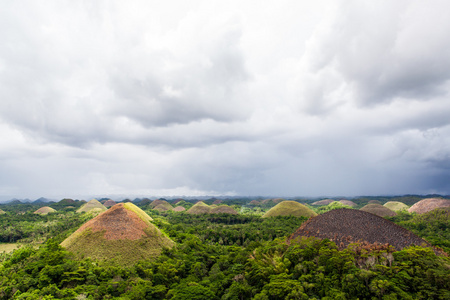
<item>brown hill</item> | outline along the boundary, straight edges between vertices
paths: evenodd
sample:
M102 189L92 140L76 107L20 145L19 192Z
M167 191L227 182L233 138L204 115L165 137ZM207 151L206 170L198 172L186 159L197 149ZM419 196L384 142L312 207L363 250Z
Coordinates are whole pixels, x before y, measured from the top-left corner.
M228 214L238 215L238 212L231 207L226 205L223 205L216 207L210 210L210 213L213 214L219 214L223 213Z
M106 260L115 259L116 262L122 265L129 265L140 259L155 257L159 255L163 247L172 247L175 243L159 231L160 230L149 221L153 220L143 211L132 203L119 203L86 223L60 244L65 248L74 253L79 257L90 257L95 259Z
M418 202L411 206L408 210L408 212L422 214L433 210L437 208L439 208L450 207L450 200L446 199L436 198L427 198Z
M60 200L58 203L66 205L72 205L76 203L76 201L72 199L68 198L63 198L65 199Z
M181 212L187 210L185 208L181 206L178 206L174 208L173 211L177 212Z
M201 201L198 201L197 203L188 210L186 212L189 214L205 214L210 213L211 208L208 205Z
M251 205L259 205L260 203L260 202L256 200L253 200L248 203Z
M219 199L217 199L211 204L213 204L217 205L222 203L223 201Z
M323 200L317 201L312 203L311 205L315 205L319 206L328 205L336 201L332 200L333 199L325 199Z
M360 210L370 213L374 214L381 217L389 216L393 216L397 215L395 212L388 208L382 205L378 204L367 204L367 205L361 208Z
M344 205L345 205L353 207L357 206L358 205L354 202L349 200L339 200L339 202L343 204Z
M44 207L42 207L35 211L34 214L47 215L49 213L55 212L56 210L50 207L46 206Z
M113 206L117 204L114 200L108 199L110 200L105 201L103 204L104 206L108 208Z
M351 243L360 242L372 244L388 244L394 246L397 251L412 245L422 245L431 246L426 241L407 230L386 219L364 211L351 209L336 209L307 220L288 240L289 242L298 237L304 236L309 237L325 238L335 242L340 250L344 249Z

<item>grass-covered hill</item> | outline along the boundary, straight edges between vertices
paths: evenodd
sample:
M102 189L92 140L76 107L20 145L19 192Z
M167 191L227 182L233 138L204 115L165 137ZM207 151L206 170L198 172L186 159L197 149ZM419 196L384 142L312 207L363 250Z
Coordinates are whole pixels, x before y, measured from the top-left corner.
M279 203L268 211L262 216L264 218L280 216L286 216L307 217L311 217L317 215L315 212L306 206L295 201L284 201Z
M51 213L56 211L56 210L50 207L46 206L39 208L38 210L34 211L34 214L47 215L45 214Z
M336 201L332 200L333 199L324 199L322 200L316 201L310 204L312 205L319 206L328 205Z
M377 215L377 216L384 217L388 216L391 217L396 215L396 212L380 204L367 204L367 205L361 208L360 210Z
M401 202L397 201L388 201L382 206L384 206L390 209L390 210L397 211L407 210L409 207L409 206Z
M7 213L1 209L0 210L0 215L3 214Z
M152 208L159 211L164 211L173 210L173 206L169 203L165 201L161 203L154 207Z
M411 206L408 210L408 212L412 213L416 213L420 214L428 212L438 208L450 207L450 200L448 199L436 198L427 198L418 202Z
M162 204L167 205L167 204L171 206L172 207L172 205L165 200L159 199L152 201L149 205L149 207L153 209L153 208L157 207L157 206Z
M236 215L239 213L236 210L229 206L225 205L221 205L211 209L210 212L212 214L220 214L222 213Z
M410 231L390 221L376 215L364 211L351 209L340 209L333 210L310 219L301 226L289 239L289 241L303 236L308 237L325 238L335 242L339 249L345 249L350 243L361 242L371 244L388 244L394 246L397 251L412 245L424 245L431 246L430 244Z
M354 207L358 205L354 202L350 200L339 200L340 203L344 205L351 206L349 207Z
M198 201L196 204L186 211L186 213L191 214L209 214L211 209L208 205L201 201Z
M82 205L77 211L79 213L84 212L88 212L94 209L100 210L103 211L107 210L107 208L97 200L95 199L93 199L88 202Z
M132 203L119 203L86 223L60 244L80 257L90 257L94 259L105 260L113 260L122 265L128 265L133 263L140 259L152 258L158 256L161 252L163 248L169 248L173 246L174 242L160 231L156 226L151 223L151 218L143 211Z

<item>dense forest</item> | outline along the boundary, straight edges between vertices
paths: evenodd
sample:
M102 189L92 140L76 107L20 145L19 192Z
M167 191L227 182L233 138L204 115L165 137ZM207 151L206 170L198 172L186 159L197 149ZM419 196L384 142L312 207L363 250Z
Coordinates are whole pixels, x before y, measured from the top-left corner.
M119 265L114 260L96 261L89 258L80 259L60 246L61 242L94 215L86 213L76 213L74 208L64 209L55 204L57 212L44 215L32 214L39 206L30 204L2 205L5 214L0 215L0 239L2 243L20 242L22 246L16 250L0 254L0 299L450 299L450 259L444 255L438 255L430 248L412 246L399 251L388 245L369 245L362 243L353 243L342 251L329 239L299 238L287 244L287 238L308 219L301 217L283 216L268 218L261 218L262 213L275 204L250 206L247 199L235 199L227 203L240 211L239 215L221 214L204 214L194 215L169 211L161 212L146 206L141 206L153 219L153 223L176 243L176 247L163 249L161 255L153 259L143 259L132 265ZM449 210L442 209L421 215L402 212L388 219L408 229L449 253L450 247ZM334 204L328 208L311 206L316 212L321 213L342 206ZM194 204L183 200L182 205L188 208ZM372 199L364 199L357 205L360 207Z

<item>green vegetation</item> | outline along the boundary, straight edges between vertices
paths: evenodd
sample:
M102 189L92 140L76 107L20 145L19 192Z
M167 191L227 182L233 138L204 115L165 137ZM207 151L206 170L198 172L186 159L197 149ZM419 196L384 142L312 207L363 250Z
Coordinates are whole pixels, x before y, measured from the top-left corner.
M175 242L172 247L161 247L159 253L151 253L152 245L143 245L141 240L105 240L102 236L106 231L83 230L84 239L78 240L79 249L67 249L58 244L89 219L89 214L78 214L73 211L60 211L44 216L32 214L38 207L26 204L5 206L6 214L0 216L0 225L11 233L17 227L17 239L22 242L45 241L39 248L25 245L9 253L0 253L0 299L240 299L450 299L450 258L443 256L438 256L429 248L411 247L395 252L392 247L361 244L352 244L341 250L332 242L315 238L299 238L288 244L285 240L306 221L307 217L285 216L262 218L236 199L234 205L243 205L239 215L223 214L193 214L147 210L153 218L152 223ZM450 248L449 209L443 209L420 215L403 212L388 219L414 232L423 238L449 252ZM95 260L101 256L82 255L80 248L93 247L94 243L107 245L107 260ZM126 214L133 213L135 222L150 223L144 211L130 203L122 204ZM120 228L109 219L106 224L115 228ZM145 253L139 250L141 246L150 252ZM9 236L2 230L0 238ZM95 218L104 217L107 211ZM5 248L12 244L0 244Z
M401 202L397 201L388 201L383 205L391 210L395 211L408 210L409 206Z
M279 216L285 216L306 217L308 218L317 215L314 211L304 205L299 203L295 201L284 201L279 203L268 211L261 217L265 218Z

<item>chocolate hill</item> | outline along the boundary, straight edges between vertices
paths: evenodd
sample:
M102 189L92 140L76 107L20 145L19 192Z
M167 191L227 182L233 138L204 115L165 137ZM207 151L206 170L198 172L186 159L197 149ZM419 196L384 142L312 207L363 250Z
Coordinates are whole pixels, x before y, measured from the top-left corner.
M117 204L114 200L108 199L110 200L105 201L103 204L104 206L108 208L113 206Z
M336 201L332 200L333 199L325 199L323 200L322 200L311 203L311 205L315 205L319 206L328 205Z
M407 210L409 208L408 205L405 204L401 202L397 201L389 201L384 204L384 206L394 211L398 211Z
M2 214L6 214L6 212L1 209L0 210L0 216Z
M186 211L186 213L191 214L206 214L210 213L211 208L208 205L201 201L198 201L196 204Z
M173 206L169 203L165 201L162 203L161 203L152 209L154 209L160 211L164 211L173 210Z
M65 198L61 200L58 203L65 205L72 205L76 203L76 201L72 199L68 198Z
M223 213L228 214L238 215L238 212L231 207L226 205L223 205L216 207L210 210L210 213L213 214L219 214Z
M286 216L307 217L311 217L317 215L314 211L304 205L299 203L295 201L284 201L279 203L264 214L262 217L263 218L279 216Z
M339 201L341 204L353 207L357 206L358 205L354 202L349 200L339 200Z
M395 212L384 206L379 204L367 204L367 205L361 208L360 210L370 213L374 214L381 217L390 216L395 216L396 214Z
M88 212L93 209L99 209L102 211L104 211L108 209L96 199L93 199L88 202L82 205L76 212L80 213L83 212Z
M181 206L178 206L174 208L173 211L178 212L185 211L186 209L185 208Z
M46 206L44 207L42 207L35 211L34 214L47 215L49 213L55 212L56 210L50 207Z
M381 206L382 203L380 201L376 200L372 200L368 201L368 204L380 204Z
M118 264L125 265L130 265L140 259L146 259L158 256L164 247L170 248L174 245L173 241L162 233L157 227L150 222L152 219L142 210L132 203L119 203L87 222L60 244L72 252L78 257L89 257L100 260L109 260L114 259Z
M450 200L446 199L436 198L428 198L420 201L411 206L408 210L408 212L412 213L414 212L420 214L422 214L433 210L437 208L439 208L450 207Z
M156 207L161 204L169 204L171 207L170 203L166 202L168 201L158 199L156 200L155 200L149 204L150 208L152 208L152 209Z
M211 204L213 204L217 205L222 203L223 201L219 199L217 199Z
M259 205L260 203L260 202L256 200L253 200L248 203L251 205Z
M372 244L388 244L394 246L397 251L412 245L422 245L431 246L426 241L407 230L386 219L364 211L344 208L330 211L312 218L307 221L292 235L288 239L289 242L298 237L306 236L307 237L315 237L323 239L328 239L336 243L340 250L346 248L350 243L361 242Z

